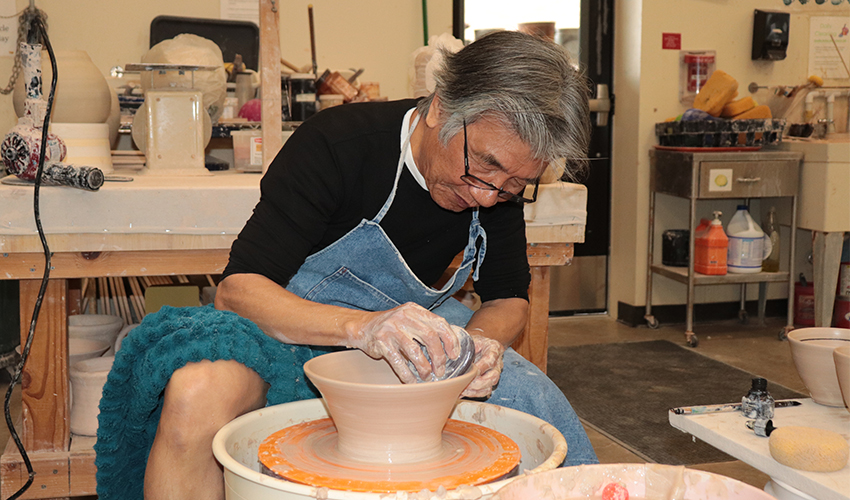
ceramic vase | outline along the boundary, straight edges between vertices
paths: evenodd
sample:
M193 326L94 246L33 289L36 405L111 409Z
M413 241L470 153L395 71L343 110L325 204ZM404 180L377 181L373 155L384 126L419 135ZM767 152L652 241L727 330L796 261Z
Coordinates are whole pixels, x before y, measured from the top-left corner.
M75 50L73 51L55 51L59 83L55 95L51 121L62 123L104 123L109 116L112 105L112 92L104 76L91 60L85 51ZM51 89L52 69L47 51L42 51L42 78L44 99L47 100ZM17 117L23 116L25 95L23 82L18 80L13 95L13 103Z
M86 436L97 436L99 403L106 380L113 363L115 357L101 357L86 360L76 363L69 368L72 395L71 400L70 431L75 434Z
M384 359L374 360L358 349L321 355L304 364L305 373L322 394L338 433L338 450L349 458L370 463L409 463L427 460L438 455L442 447L442 430L462 392L478 373L475 366L464 375L441 381L410 384L402 384Z

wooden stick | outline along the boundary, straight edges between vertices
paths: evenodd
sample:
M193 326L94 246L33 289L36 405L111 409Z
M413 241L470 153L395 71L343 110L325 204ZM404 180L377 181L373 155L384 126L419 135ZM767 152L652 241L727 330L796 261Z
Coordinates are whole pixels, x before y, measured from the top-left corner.
M207 274L206 277L208 282L210 286L215 288L216 286L215 282L214 281L211 276L212 275Z
M150 276L142 276L140 277L141 283L145 288L151 286Z
M122 285L119 281L120 277L111 277L109 278L112 289L118 315L123 318L125 324L131 323L127 306L125 298L122 295Z
M145 299L138 280L136 277L130 277L130 286L133 291L133 295L134 299L137 303L140 313L139 320L142 320L146 314L145 309Z
M845 62L842 54L835 41L834 36L830 33L830 37L841 61L846 73L848 74L848 77L850 77L850 70Z
M318 76L317 71L317 62L315 40L314 20L313 11L313 5L309 3L308 8L309 25L310 41L311 48L312 66L312 72L314 77Z
M301 73L300 68L297 67L291 63L285 60L281 57L280 60L281 64L282 64L292 70L296 73Z

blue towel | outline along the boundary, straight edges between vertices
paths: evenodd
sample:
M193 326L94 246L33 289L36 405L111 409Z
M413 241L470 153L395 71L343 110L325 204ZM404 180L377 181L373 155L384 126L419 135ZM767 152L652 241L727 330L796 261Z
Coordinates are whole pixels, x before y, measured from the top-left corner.
M95 445L97 474L97 494L100 500L142 500L145 468L161 414L165 387L173 372L188 363L203 360L235 360L255 370L270 386L267 397L269 405L319 397L304 377L303 364L316 355L333 350L283 344L265 335L254 323L231 312L220 311L211 306L176 308L166 306L156 313L147 315L142 323L132 331L122 343L104 387L99 409L97 440Z

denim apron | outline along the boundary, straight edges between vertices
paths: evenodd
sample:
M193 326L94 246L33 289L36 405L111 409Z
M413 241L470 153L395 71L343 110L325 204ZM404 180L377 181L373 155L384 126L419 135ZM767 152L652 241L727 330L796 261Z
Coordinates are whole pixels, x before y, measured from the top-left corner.
M408 302L413 302L443 317L451 324L465 326L472 314L471 310L451 298L464 284L474 268L473 279L476 280L486 252L486 234L479 221L477 208L473 213L469 229L469 236L459 268L441 289L435 289L425 284L413 273L396 247L379 224L390 208L395 197L399 180L405 164L404 160L412 132L420 119L417 115L402 146L393 187L381 210L372 220L363 219L357 226L331 245L308 257L298 271L291 279L286 289L305 299L319 303L369 311L387 310Z

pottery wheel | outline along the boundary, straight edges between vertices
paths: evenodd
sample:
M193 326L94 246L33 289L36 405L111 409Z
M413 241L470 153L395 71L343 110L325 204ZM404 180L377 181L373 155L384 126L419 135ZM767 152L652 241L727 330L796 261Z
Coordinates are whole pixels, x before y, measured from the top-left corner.
M332 419L326 418L295 425L276 432L265 439L259 448L259 461L271 472L287 480L316 487L325 487L337 490L384 493L403 491L437 490L441 486L449 490L461 486L488 483L506 476L516 468L522 458L518 446L508 437L498 432L476 424L450 419L443 430L443 444L440 456L424 462L397 464L375 464L356 461L341 454L336 447L338 435Z

